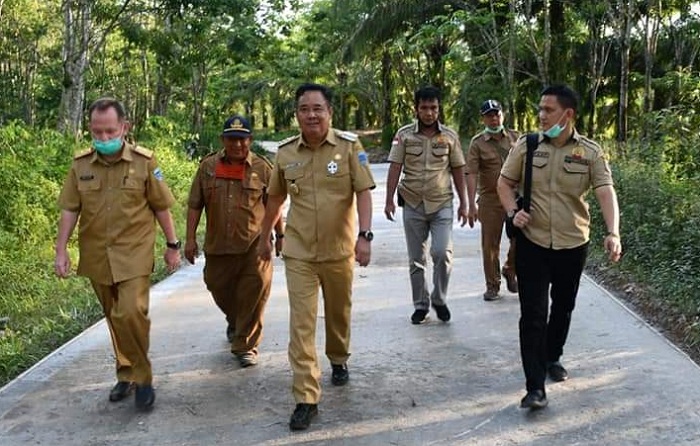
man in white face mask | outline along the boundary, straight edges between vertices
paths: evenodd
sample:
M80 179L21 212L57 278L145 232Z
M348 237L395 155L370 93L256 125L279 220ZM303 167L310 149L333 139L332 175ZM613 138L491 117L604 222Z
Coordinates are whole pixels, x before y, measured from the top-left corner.
M475 220L479 220L481 227L481 242L486 290L482 297L487 301L500 299L501 273L505 278L508 291L517 293L517 281L515 271L515 243L511 240L505 263L501 271L500 264L500 246L506 214L499 200L496 187L501 168L512 146L514 146L519 136L518 132L504 128L504 117L501 104L497 100L489 99L484 102L480 109L484 129L472 138L466 157L466 179L469 208L468 213L468 225L473 228ZM476 198L478 188L478 205Z
M592 188L600 205L607 231L603 244L612 262L620 260L619 209L610 169L600 146L577 132L574 127L578 104L578 95L566 85L549 86L542 92L539 108L539 119L543 130L533 157L531 204L529 212L517 209L513 188L522 183L526 154L526 140L521 138L503 166L498 183L498 195L515 227L520 229L517 239L516 263L521 311L519 327L521 356L526 379L527 394L521 401L521 408L540 409L547 405L545 382L547 375L554 382L566 381L569 375L560 360L567 337L589 243L590 219L585 194Z

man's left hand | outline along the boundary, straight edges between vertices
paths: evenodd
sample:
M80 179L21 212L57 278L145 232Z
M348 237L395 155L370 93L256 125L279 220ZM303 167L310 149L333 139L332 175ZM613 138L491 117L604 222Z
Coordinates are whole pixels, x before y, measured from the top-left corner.
M180 250L166 248L164 255L164 259L167 266L168 272L172 272L178 269L180 265L181 261L181 257Z
M355 249L355 260L363 267L368 265L370 261L371 255L371 243L363 237L359 237L356 242Z
M459 225L463 227L467 224L468 220L469 219L466 205L460 205L458 209L458 219L461 224Z
M621 241L618 235L612 234L608 234L604 241L604 246L605 250L608 254L609 260L613 262L617 262L620 260L622 253Z

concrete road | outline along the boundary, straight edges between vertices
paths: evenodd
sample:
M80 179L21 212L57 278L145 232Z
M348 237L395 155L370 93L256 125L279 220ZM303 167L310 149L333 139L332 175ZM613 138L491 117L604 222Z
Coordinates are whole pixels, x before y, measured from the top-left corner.
M104 323L100 322L0 391L0 445L344 445L700 445L700 368L587 277L583 282L564 359L572 377L568 382L548 385L549 407L533 414L517 408L524 391L517 336L518 308L517 297L508 293L498 302L484 302L478 230L455 227L455 260L448 301L454 318L447 324L435 320L418 327L408 322L412 311L402 225L386 221L382 213L387 165L375 165L374 226L373 259L369 268L357 268L354 292L351 382L344 388L330 386L330 368L323 354L323 329L318 332L319 355L322 359L324 392L318 417L307 432L291 433L287 425L294 404L291 394L291 375L287 361L288 315L283 267L277 259L272 294L266 314L265 334L258 367L242 370L229 352L225 337L225 322L201 281L202 262L186 267L153 289L151 311L153 324L151 353L157 390L156 409L146 414L134 412L132 400L110 403L106 397L114 381L112 352Z

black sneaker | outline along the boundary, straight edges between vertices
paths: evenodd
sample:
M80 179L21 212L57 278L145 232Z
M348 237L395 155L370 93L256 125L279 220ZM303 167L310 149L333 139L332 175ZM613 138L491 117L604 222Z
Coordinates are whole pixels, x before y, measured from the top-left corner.
M411 320L412 324L417 325L425 323L429 318L428 317L428 310L422 309L416 309L411 317Z
M155 399L155 393L153 387L150 385L137 385L136 388L135 401L135 405L138 410L146 411L151 409L154 403Z
M289 426L291 430L304 430L308 428L312 420L318 413L318 404L298 403L290 419Z
M557 382L561 382L565 381L570 377L567 371L558 360L555 362L549 362L547 365L547 372L551 380Z
M126 381L118 381L115 385L111 390L109 396L109 401L113 402L117 402L122 400L131 394L134 388L134 383Z
M333 385L338 386L342 386L346 384L349 380L349 372L346 364L332 364L332 377L331 381Z
M546 407L548 403L547 399L543 390L536 390L532 391L529 391L526 395L521 401L520 406L522 408L526 408L532 410L537 410L542 409Z
M435 310L437 314L438 319L439 319L444 322L448 322L451 318L451 314L447 305L438 305L434 304L432 305Z

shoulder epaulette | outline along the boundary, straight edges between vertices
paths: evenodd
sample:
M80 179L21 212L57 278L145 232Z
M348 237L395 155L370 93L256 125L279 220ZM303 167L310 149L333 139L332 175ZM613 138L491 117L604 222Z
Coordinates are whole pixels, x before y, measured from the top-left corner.
M89 148L78 152L74 155L74 159L79 159L91 154L94 152L94 148Z
M268 167L273 168L273 164L272 163L266 156L257 154L254 153L255 158L256 157L266 164Z
M602 149L600 145L594 141L584 136L581 136L579 141L581 145L589 149L596 151L601 151Z
M136 153L150 159L153 157L153 151L139 146L134 146L132 150Z
M408 129L412 129L411 130L415 128L415 123L410 123L412 124L408 124L401 127L397 130L397 134L400 132L402 132Z
M352 142L354 142L358 140L358 135L355 134L351 132L345 131L336 130L336 132L337 136L345 140Z
M286 145L299 139L301 135L299 134L292 136L285 139L284 139L278 143L278 148L280 148Z

